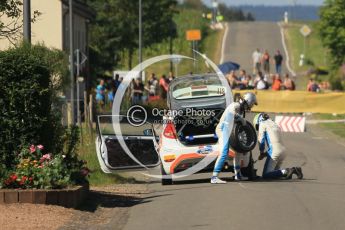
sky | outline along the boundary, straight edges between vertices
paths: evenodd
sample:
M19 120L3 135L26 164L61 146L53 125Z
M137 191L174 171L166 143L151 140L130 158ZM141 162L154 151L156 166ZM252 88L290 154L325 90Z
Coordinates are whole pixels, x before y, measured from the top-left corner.
M246 5L274 5L278 6L285 5L292 5L294 1L295 3L299 5L322 5L323 1L324 0L218 0L218 2L221 2L231 6ZM211 6L212 4L212 0L202 0L206 5Z

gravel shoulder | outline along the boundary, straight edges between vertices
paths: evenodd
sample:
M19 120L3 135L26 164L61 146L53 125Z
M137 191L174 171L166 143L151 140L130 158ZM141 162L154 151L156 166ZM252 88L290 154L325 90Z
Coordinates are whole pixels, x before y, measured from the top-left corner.
M101 187L92 187L89 196L82 206L73 212L73 216L69 220L69 221L59 228L60 230L83 229L109 229L113 230L122 229L125 225L129 216L129 208L143 202L143 197L149 193L146 182L143 184L120 184Z
M48 205L28 204L8 204L0 205L0 229L7 230L15 230L24 229L28 230L35 229L40 229L53 230L57 229L65 224L73 217L75 210L61 207L57 206Z
M90 192L88 197L82 205L76 209L70 209L58 206L49 205L27 204L8 204L0 205L0 229L5 230L17 230L27 229L25 230L37 229L54 230L59 229L63 230L78 229L109 229L113 230L122 229L127 222L130 207L134 206L143 202L143 197L149 193L146 182L141 184L121 184L99 187L91 187Z

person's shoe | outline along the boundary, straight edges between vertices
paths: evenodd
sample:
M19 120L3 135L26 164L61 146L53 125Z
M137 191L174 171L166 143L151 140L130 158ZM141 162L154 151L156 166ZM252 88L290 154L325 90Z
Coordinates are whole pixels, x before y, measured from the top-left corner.
M287 171L285 177L287 179L292 179L292 175L297 173L294 172L296 171L295 168L287 168L286 171Z
M296 174L298 178L299 179L303 179L303 175L302 168L300 167L294 167L295 169Z
M228 183L226 181L222 180L215 176L214 175L211 179L211 184L223 184Z
M235 175L234 178L235 181L245 181L250 179L247 177L242 176L238 175Z

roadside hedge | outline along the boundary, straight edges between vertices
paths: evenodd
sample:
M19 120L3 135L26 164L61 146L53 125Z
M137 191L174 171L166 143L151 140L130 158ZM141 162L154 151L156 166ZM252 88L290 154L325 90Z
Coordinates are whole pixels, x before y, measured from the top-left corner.
M32 46L24 43L18 47L0 52L0 144L0 156L1 170L12 168L18 161L17 156L21 148L30 144L43 144L48 152L60 152L62 149L62 142L63 128L60 123L60 118L58 110L53 105L54 95L54 87L59 88L52 84L52 73L58 73L57 68L51 62L54 57L64 57L56 51L51 50L41 45Z

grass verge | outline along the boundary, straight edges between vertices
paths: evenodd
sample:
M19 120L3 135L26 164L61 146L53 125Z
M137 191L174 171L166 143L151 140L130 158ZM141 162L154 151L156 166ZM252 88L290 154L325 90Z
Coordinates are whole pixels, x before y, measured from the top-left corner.
M335 122L333 123L320 123L319 126L328 130L340 137L345 138L345 123ZM341 120L345 119L345 115L344 114L340 115L338 114L313 114L312 117L312 119L319 120Z
M172 43L168 40L162 42L143 49L143 59L146 60L153 57L165 54L169 54L172 50L172 53L193 57L191 42L186 40L186 30L197 29L201 30L202 39L197 44L199 52L205 54L213 61L218 64L219 58L220 56L223 31L209 29L209 20L202 17L202 13L198 10L180 8L174 18L174 20L177 26L177 37L172 40ZM182 60L177 66L171 65L169 60L157 63L145 68L146 80L151 73L155 73L159 77L163 74L168 74L172 66L172 70L176 76L180 76L188 74L191 72L196 73L202 73L210 71L204 63L201 57L195 56L198 60L195 67L192 60ZM129 57L125 53L118 68L121 69L129 69L128 62ZM132 68L138 64L138 49L134 53L132 61Z
M304 72L312 68L319 68L324 70L328 70L329 63L328 52L322 45L317 26L317 22L292 22L287 25L284 28L285 37L290 57L290 63L292 67L299 75ZM300 32L301 27L306 24L311 28L312 32L306 39L306 44L305 61L303 66L299 66L300 56L304 50L304 38ZM308 78L309 77L305 76L301 78L298 78L297 87L298 89L305 90ZM327 80L329 76L322 76L322 79L318 80Z
M284 32L288 50L289 52L291 65L294 70L301 76L297 82L297 89L301 90L305 90L309 76L306 75L302 76L301 73L305 72L312 68L316 68L324 70L328 70L328 66L330 65L329 52L322 45L317 26L318 26L318 22L292 22L285 26ZM345 123L320 123L319 126L326 129L339 136L345 138ZM304 48L304 38L300 32L300 28L305 24L307 25L312 29L312 33L306 38L306 44L305 65L299 67L300 56L303 52ZM312 119L321 120L332 120L345 119L345 115L321 114L313 114ZM321 81L329 80L328 74L323 76L312 76Z
M343 138L345 138L345 123L323 123L319 125L324 128L325 128L335 134Z
M90 185L94 186L98 186L111 184L122 183L134 183L137 181L133 178L127 178L122 176L118 174L107 174L103 172L100 168L96 153L96 148L95 143L96 133L94 129L90 132L86 127L87 126L82 126L81 131L81 141L79 147L79 157L87 162L87 166L91 171L89 179Z

